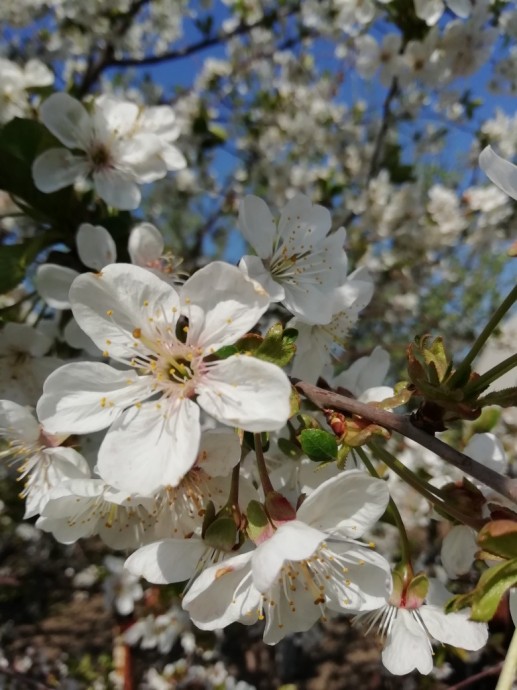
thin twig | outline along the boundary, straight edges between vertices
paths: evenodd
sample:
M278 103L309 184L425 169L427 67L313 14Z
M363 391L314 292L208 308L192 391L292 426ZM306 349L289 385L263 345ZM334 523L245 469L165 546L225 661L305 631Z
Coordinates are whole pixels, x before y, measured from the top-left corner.
M493 675L497 675L500 671L502 667L502 662L494 666L484 670L461 681L456 684L449 686L448 690L462 690L468 687L479 680L489 677Z
M517 504L517 480L509 478L485 466L414 425L408 415L400 415L380 409L373 404L366 404L310 384L295 380L295 387L308 398L320 406L333 408L361 416L389 430L397 432L430 450L463 472L476 479L511 501Z

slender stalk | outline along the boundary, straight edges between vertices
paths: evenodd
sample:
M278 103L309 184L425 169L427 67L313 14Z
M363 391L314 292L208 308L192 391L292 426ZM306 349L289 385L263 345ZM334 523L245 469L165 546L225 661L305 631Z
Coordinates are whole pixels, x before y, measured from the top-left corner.
M266 496L270 493L274 491L274 489L269 476L263 453L261 437L260 433L254 433L255 455L256 453L257 464L259 475L264 493Z
M411 549L406 529L397 506L392 497L390 496L387 510L392 517L398 530L400 538L401 553L402 559L401 559L404 563L411 564ZM354 450L359 456L371 475L380 479L380 477L377 471L362 448L359 447L354 449Z
M513 635L503 666L502 670L497 683L495 690L511 690L514 682L517 676L517 628L516 628Z
M482 392L484 388L517 366L517 353L515 353L498 364L483 374L476 380L469 384L465 388L465 393L468 395L479 392Z
M321 407L330 407L363 417L389 430L397 432L430 450L460 470L486 485L509 500L517 504L517 480L505 476L485 466L414 425L408 415L400 415L381 409L373 404L362 403L355 399L340 395L331 391L322 389L310 384L294 380L296 388L312 401Z
M435 492L435 488L419 479L414 473L407 468L396 458L384 448L372 441L367 444L374 454L407 483L437 508L450 516L451 519L471 527L477 531L483 526L484 522L464 514L448 502L444 502Z
M468 353L451 377L448 383L451 388L459 381L461 381L467 373L471 364L477 356L488 339L498 324L510 308L517 300L517 284L510 292L492 316L487 324L475 341Z
M455 685L449 686L448 690L463 690L473 684L480 680L487 678L493 675L499 674L502 667L502 663L499 664L484 670L461 681Z

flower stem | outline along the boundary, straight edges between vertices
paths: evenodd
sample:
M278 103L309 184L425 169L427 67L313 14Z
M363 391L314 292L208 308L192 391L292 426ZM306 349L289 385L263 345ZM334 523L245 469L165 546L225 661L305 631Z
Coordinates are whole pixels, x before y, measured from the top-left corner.
M487 324L473 344L466 356L453 374L448 382L449 387L453 388L456 383L462 380L467 373L470 366L473 361L477 356L487 340L506 313L517 300L517 284L510 292L492 316Z
M411 549L406 529L397 506L392 497L390 497L387 509L394 521L399 533L401 550L401 559L403 562L411 565ZM371 475L380 479L380 476L363 449L357 446L354 450L359 456Z
M476 380L465 387L465 393L469 395L482 392L484 388L517 366L517 353L507 358L483 374Z
M436 507L438 509L449 515L451 519L471 527L476 530L479 530L483 524L483 522L461 512L454 506L440 498L438 490L419 478L401 462L384 448L373 441L369 441L368 445L376 457L382 461L402 479Z
M264 493L266 496L275 490L271 482L267 469L264 457L262 445L261 434L259 433L254 433L254 441L258 472Z
M514 681L517 676L517 628L516 628L509 646L501 673L498 680L495 690L511 690Z

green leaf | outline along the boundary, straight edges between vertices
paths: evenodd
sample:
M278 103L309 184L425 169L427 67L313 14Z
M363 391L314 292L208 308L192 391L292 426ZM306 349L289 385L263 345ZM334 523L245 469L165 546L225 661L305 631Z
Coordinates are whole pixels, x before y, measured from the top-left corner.
M258 358L275 364L281 367L286 366L294 356L296 349L291 328L286 338L282 324L278 323L271 327L268 331L263 341L255 351L254 356Z
M487 621L492 619L497 609L502 598L508 589L517 584L517 558L493 567L483 573L474 592L471 619L478 621Z
M46 149L61 145L40 122L15 117L0 130L0 188L11 194L27 214L39 221L61 220L70 223L70 233L76 229L78 223L77 202L73 186L51 194L44 194L35 187L32 177L32 164L35 158Z
M299 439L301 446L306 455L312 460L318 462L333 460L337 458L338 447L336 439L333 434L320 429L306 429L301 432Z
M25 277L27 267L31 264L42 249L52 243L55 239L51 233L46 233L32 238L21 244L6 245L0 246L0 294L4 294L17 286Z
M237 354L239 350L235 346L231 345L230 345L220 348L214 355L220 359L225 359L233 355Z

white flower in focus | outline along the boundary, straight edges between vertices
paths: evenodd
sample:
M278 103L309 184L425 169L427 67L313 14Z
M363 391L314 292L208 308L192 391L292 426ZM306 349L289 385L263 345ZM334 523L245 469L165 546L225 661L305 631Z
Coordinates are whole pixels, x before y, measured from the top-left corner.
M432 642L436 641L471 651L477 651L486 644L488 637L487 624L469 620L470 610L466 609L448 614L444 610L444 605L451 598L451 594L438 580L430 579L428 592L424 603L417 597L406 596L398 597L392 596L392 600L397 602L387 604L377 611L358 616L355 620L368 626L367 632L377 626L386 643L382 653L382 663L394 675L404 675L416 669L423 674L429 674L433 668L433 655Z
M103 582L104 595L107 603L110 607L114 606L117 612L121 615L128 615L133 612L135 602L141 600L144 594L142 586L139 581L139 579L124 569L124 559L109 555L104 558L104 564L110 574Z
M97 97L94 101L91 115L79 101L64 93L57 93L49 97L42 105L40 111L41 120L66 148L53 148L42 153L34 162L32 171L36 188L49 194L91 176L97 194L109 205L121 209L131 210L140 206L141 194L138 185L165 177L168 169L167 164L162 156L163 142L159 136L138 126L140 111L136 104L116 100L105 96ZM79 149L83 154L74 154L69 149Z
M5 58L0 58L0 123L5 123L16 117L22 117L26 115L29 107L27 89L52 85L54 81L54 74L40 61L36 59L29 60L23 67Z
M229 558L202 571L183 598L183 607L189 612L194 623L202 629L218 629L237 621L248 625L266 617L264 641L274 645L288 633L307 630L321 617L325 618L327 610L347 613L375 609L384 603L390 592L389 565L384 558L356 540L375 523L385 510L389 496L385 483L359 472L346 472L323 483L301 504L295 520L284 522L252 551Z
M346 280L347 258L343 248L346 231L342 228L330 236L331 219L329 211L324 207L312 204L306 196L298 195L283 208L278 225L265 202L258 197L247 195L239 207L239 226L244 236L256 251L257 256L244 256L239 267L248 275L262 284L273 302L282 301L287 309L307 323L327 323L332 315L332 300L329 294Z
M310 325L297 318L288 323L299 331L296 343L296 354L293 362L292 375L310 383L315 383L326 365L330 363L331 352L336 348L341 348L345 346L346 340L358 317L359 312L369 303L373 293L373 283L371 277L365 269L358 269L351 274L343 285L335 290L330 300L332 307L332 317L328 323L319 325Z
M62 478L61 483L48 493L47 501L36 524L43 531L52 533L56 540L65 544L71 544L82 538L97 535L109 546L114 549L136 548L143 541L146 531L150 530L155 523L152 514L152 499L134 494L130 495L126 492L120 492L105 483L103 479L84 477L78 479Z
M110 485L129 492L149 494L163 487L177 485L196 460L200 441L200 407L221 423L251 431L275 430L283 427L290 413L290 383L282 370L273 364L238 354L223 360L212 360L212 356L223 346L232 344L253 327L269 305L268 297L257 283L249 280L236 268L221 262L214 262L197 272L178 291L148 271L132 265L116 264L106 267L99 275L85 274L77 278L70 292L73 313L80 326L109 357L132 368L125 371L97 362L70 363L47 379L38 407L38 416L49 430L83 434L110 427L99 451L98 471Z
M62 480L73 476L77 477L88 476L90 470L87 462L74 448L62 447L58 444L64 439L53 438L47 435L27 408L8 400L0 400L0 437L7 442L7 447L0 451L0 458L5 457L18 466L19 480L24 481L25 486L21 495L26 499L25 520L40 513L47 500L50 489L59 485Z

